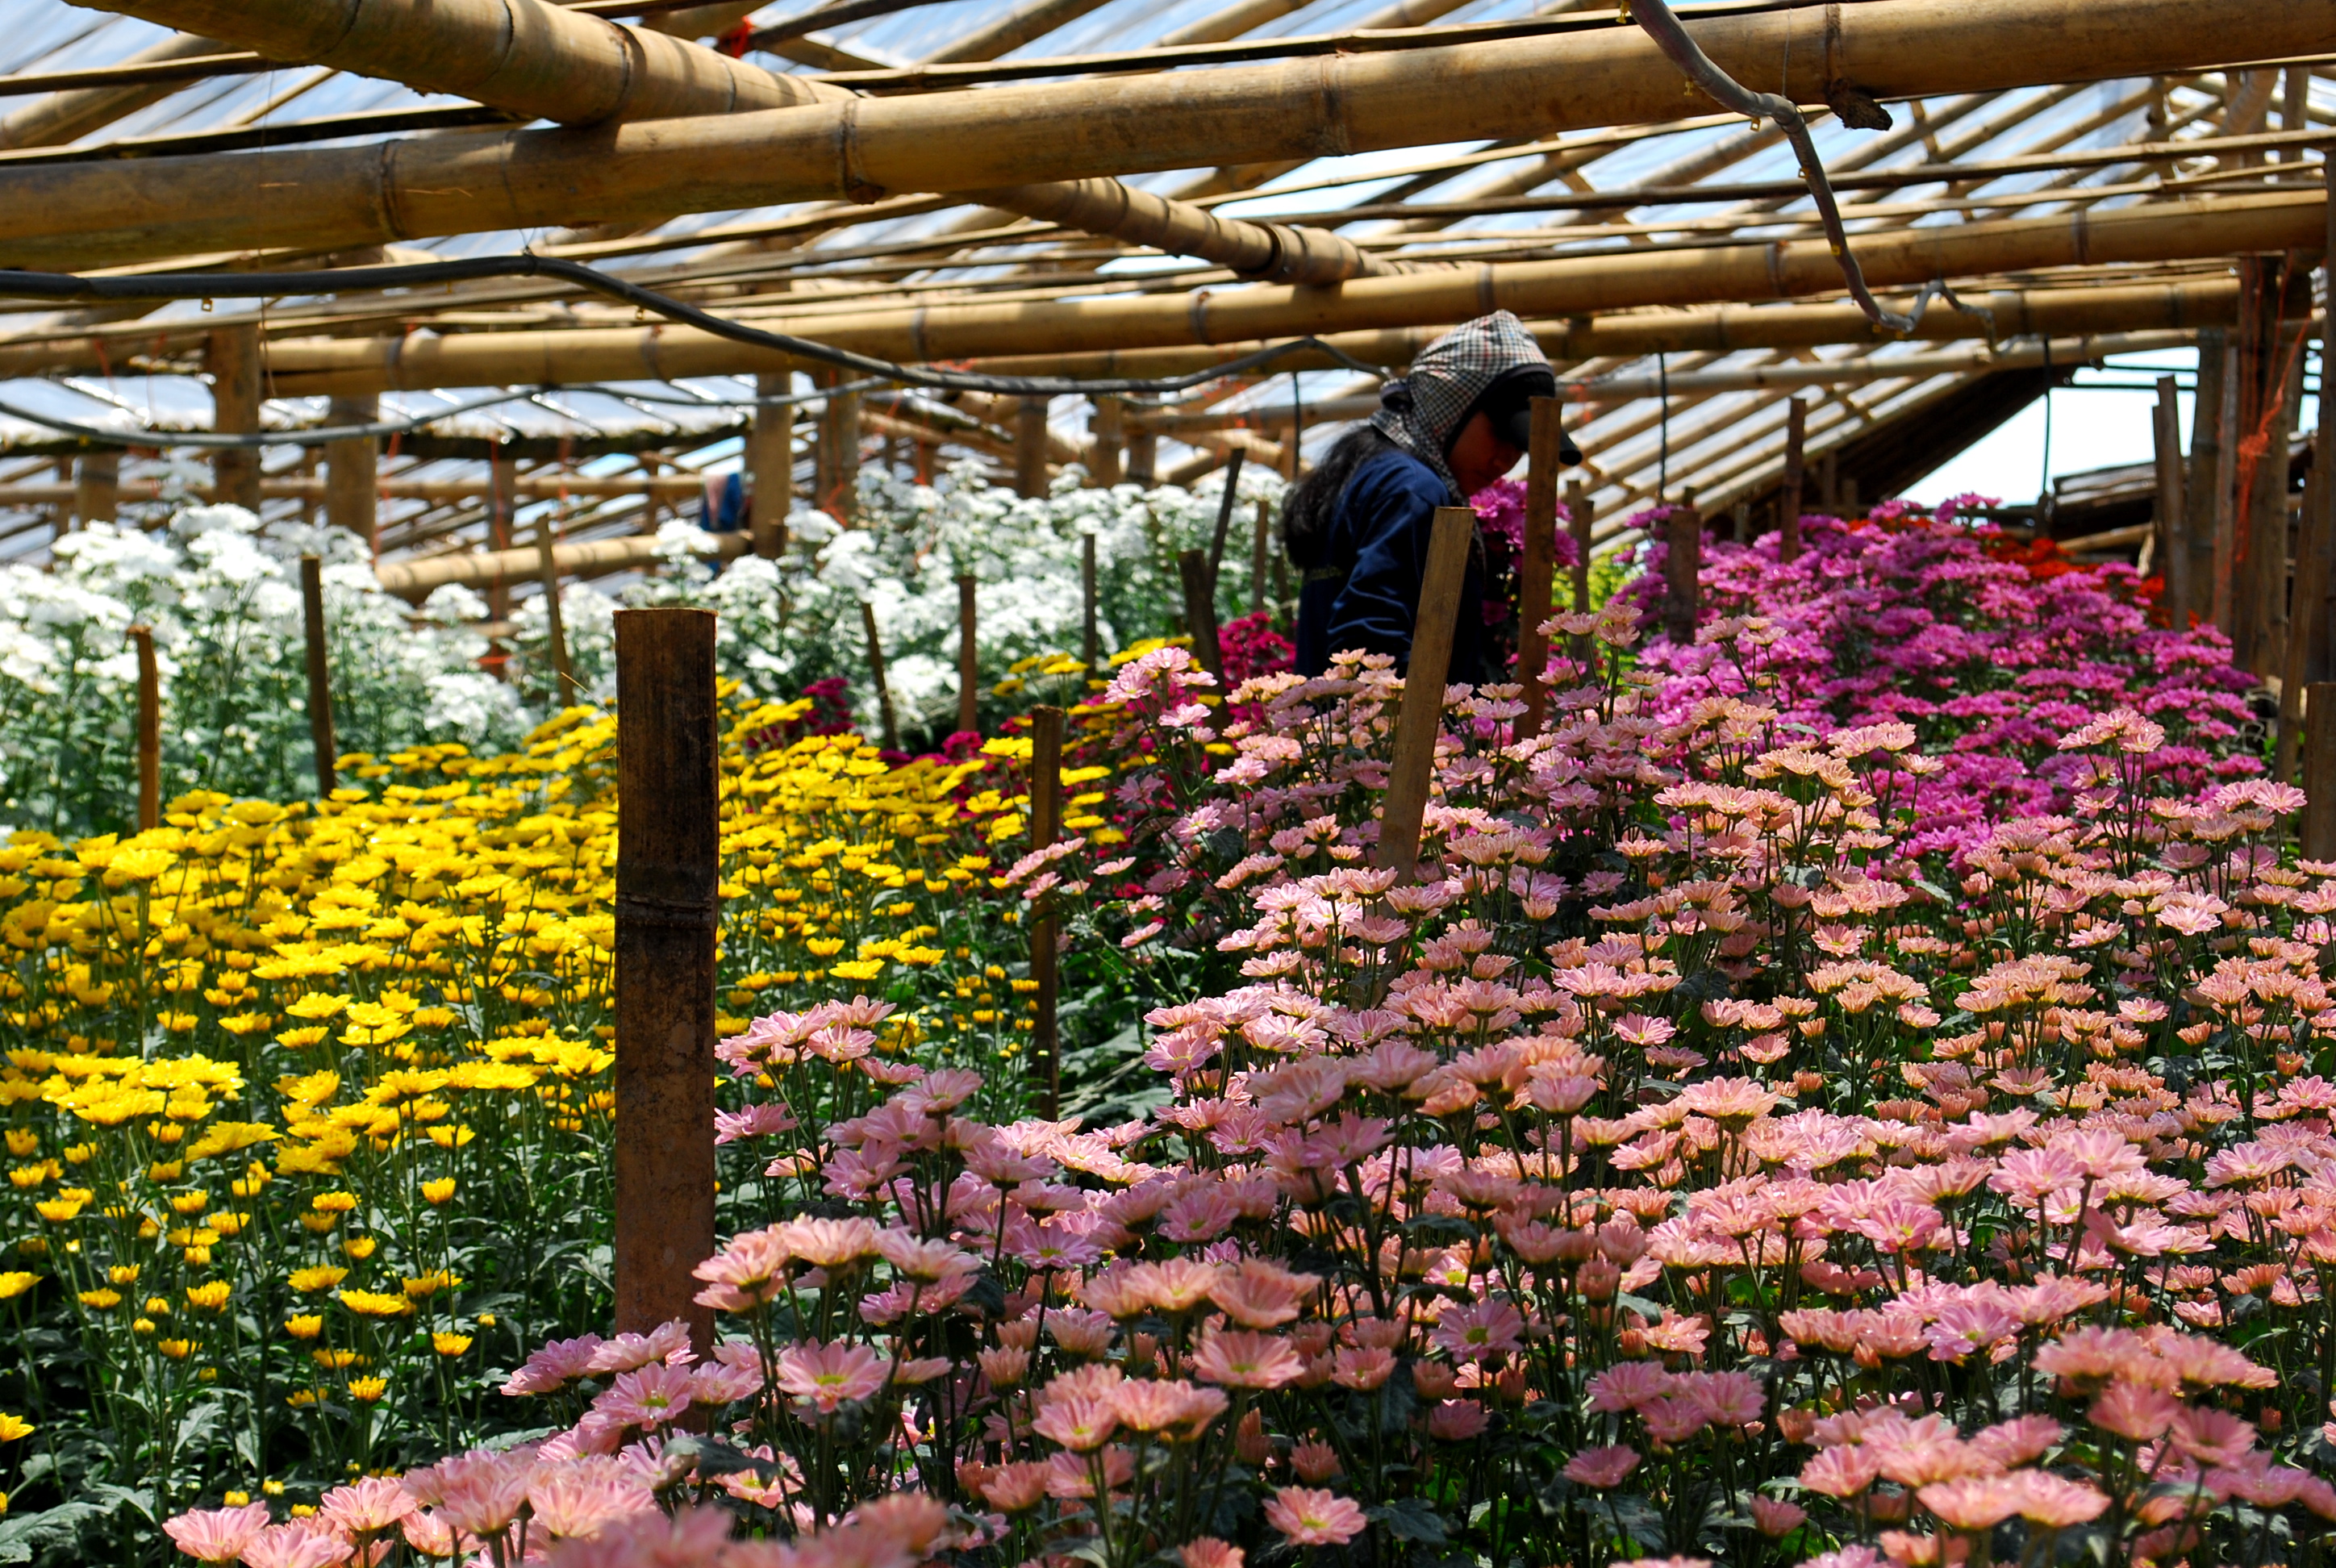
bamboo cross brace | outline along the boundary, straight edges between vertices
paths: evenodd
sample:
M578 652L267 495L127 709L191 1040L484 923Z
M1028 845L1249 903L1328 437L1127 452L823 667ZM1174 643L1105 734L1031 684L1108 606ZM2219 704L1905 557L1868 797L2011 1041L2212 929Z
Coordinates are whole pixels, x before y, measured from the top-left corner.
M1444 698L1475 514L1470 508L1436 509L1398 716L1393 756L1384 802L1377 850L1377 867L1393 872L1398 885L1416 879L1420 840L1442 722Z

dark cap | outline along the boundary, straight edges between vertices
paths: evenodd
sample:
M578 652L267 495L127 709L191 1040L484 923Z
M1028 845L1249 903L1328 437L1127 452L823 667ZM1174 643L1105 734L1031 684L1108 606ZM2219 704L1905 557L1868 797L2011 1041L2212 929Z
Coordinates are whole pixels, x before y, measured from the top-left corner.
M1472 412L1484 412L1491 421L1495 433L1506 443L1522 452L1530 450L1533 399L1555 396L1558 388L1553 373L1544 365L1521 365L1503 374L1480 395ZM1579 465L1583 454L1560 429L1559 460L1567 466Z

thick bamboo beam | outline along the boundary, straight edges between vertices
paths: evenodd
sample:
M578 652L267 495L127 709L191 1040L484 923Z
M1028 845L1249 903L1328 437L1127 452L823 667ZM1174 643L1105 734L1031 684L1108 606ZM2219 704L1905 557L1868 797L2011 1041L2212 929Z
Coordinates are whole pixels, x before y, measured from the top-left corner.
M1236 67L870 100L589 129L443 134L362 147L269 151L262 180L248 158L168 159L15 170L0 177L0 261L51 267L268 247L335 248L426 236L664 219L679 213L826 199L865 201L892 191L982 190L1032 182L1431 145L1675 119L1686 92L1679 73L1638 29L1614 30ZM1844 80L1880 98L2189 71L2214 64L2315 53L2336 30L2336 0L2245 8L2203 28L2192 0L1869 0L1818 33L1791 10L1710 18L1689 30L1721 67L1807 103ZM214 22L234 21L252 7L243 0L140 0ZM265 0L297 17L305 5Z
M1790 298L1837 289L1841 275L1823 239L1494 264L1349 281L1335 290L1261 286L1199 294L1029 302L969 303L757 317L757 325L901 362L929 362L1006 355L1056 356L1405 326L1441 326L1504 307L1528 320L1660 307ZM2156 204L2078 216L1918 228L1857 237L1864 274L1879 288L2014 270L2190 259L2316 244L2324 204L2317 192ZM774 368L787 356L680 327L474 335L396 341L314 339L272 345L271 364L279 391L340 394L399 387L488 385L683 376ZM1982 325L1966 317L1956 336L1974 336ZM2015 330L1999 318L1997 337Z
M521 501L568 498L602 498L648 495L667 502L696 497L703 490L703 477L692 474L657 476L654 478L531 474L509 481L509 494ZM499 492L490 480L427 480L391 479L371 481L369 492L382 499L418 500L434 503L482 498ZM322 476L287 475L261 478L258 492L264 499L324 500L329 507L337 503L334 479L330 473ZM0 483L0 509L73 502L81 490L78 482ZM163 498L162 481L151 479L115 482L116 500L151 502ZM194 486L188 492L204 501L221 499L217 486Z
M456 584L474 588L492 588L524 581L540 581L543 574L539 547L531 546L449 554L379 563L375 571L384 591L418 602L441 585ZM601 574L645 567L658 560L658 541L652 535L631 536L560 544L553 550L553 565L561 575ZM729 560L747 553L751 541L743 533L716 535L715 559Z

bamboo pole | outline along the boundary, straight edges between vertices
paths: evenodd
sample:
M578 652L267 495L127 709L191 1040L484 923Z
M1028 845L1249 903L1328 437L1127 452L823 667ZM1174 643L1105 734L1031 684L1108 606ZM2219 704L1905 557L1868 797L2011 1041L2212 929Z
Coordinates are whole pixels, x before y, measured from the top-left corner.
M1426 806L1432 789L1436 753L1441 732L1445 693L1467 560L1475 526L1474 511L1463 507L1436 509L1399 711L1387 785L1384 794L1377 860L1379 870L1392 872L1398 885L1415 881Z
M138 776L137 826L141 833L161 826L161 704L158 665L151 628L142 624L127 628L135 651L137 669L137 762Z
M703 492L703 478L693 473L653 478L578 475L521 475L511 479L508 492L517 499L655 497L667 502L694 499ZM375 479L368 492L377 499L414 499L437 504L487 497L500 493L491 479ZM334 477L328 469L322 476L290 474L264 477L259 487L262 498L325 502L328 521L335 521ZM74 502L81 483L78 475L73 482L31 482L0 484L0 507L27 507ZM164 497L165 484L157 478L115 482L115 500L154 502ZM219 499L215 486L197 485L189 492L201 500Z
M54 266L66 255L112 262L269 247L332 249L428 236L556 226L587 217L612 224L811 200L866 200L890 191L952 191L1548 133L1571 127L1662 122L1678 117L1683 89L1678 72L1637 28L1194 71L885 98L586 129L443 134L382 146L272 150L265 182L239 158L183 158L20 170L0 179L1 239L54 243L6 248L18 266ZM1806 21L1786 11L1721 16L1688 24L1702 49L1732 75L1814 103L1839 79L1886 99L2185 72L2216 63L2316 54L2326 43L2324 5L2253 7L2198 27L2194 0L1874 0L1843 11L1814 45ZM376 71L439 44L438 29L413 29L413 6L377 6L378 28L350 34L352 68ZM555 42L530 56L544 70L542 111L569 119L587 94ZM248 44L262 7L252 0L200 0L200 9ZM269 22L309 12L306 0L268 0Z
M793 406L757 403L748 440L747 464L753 488L752 534L754 552L764 560L777 560L786 546L786 521L793 498ZM786 395L792 377L782 372L759 375L756 381L757 398L765 399Z
M213 430L223 433L247 433L258 431L261 397L261 367L257 324L253 323L217 329L206 337L204 358L214 401ZM231 448L217 451L212 461L218 499L258 513L260 506L260 452L255 448Z
M547 643L553 672L552 706L565 708L575 693L564 629L564 618L560 594L561 575L558 565L555 513L548 510L538 519L537 532L539 571L545 606Z
M1595 507L1584 485L1580 480L1570 480L1567 486L1566 502L1569 527L1576 550L1576 560L1572 570L1572 609L1574 613L1587 613L1591 608L1590 575Z
M15 108L0 120L0 150L65 145L185 88L183 79L83 87L52 93ZM156 64L209 56L228 52L229 47L211 38L180 34L162 39L118 62L122 65Z
M517 499L511 484L515 475L515 463L503 455L499 443L491 445L488 463L489 491L486 518L488 550L496 554L513 550L515 541L512 537ZM500 622L511 619L510 578L500 576L486 585L490 618Z
M1139 433L1130 437L1127 449L1129 482L1140 487L1150 489L1157 482L1156 471L1158 439L1156 435Z
M1016 415L1013 452L1015 467L1014 486L1016 493L1024 499L1041 500L1047 495L1047 400L1040 397L1021 398Z
M817 504L848 529L857 523L862 398L859 393L836 391L844 382L842 372L825 368L813 378L831 390L820 417L814 462Z
M1090 427L1092 439L1089 449L1089 482L1092 487L1107 489L1122 482L1124 438L1124 404L1119 397L1100 394L1094 401Z
M1214 590L1220 578L1222 564L1229 538L1230 518L1237 499L1238 484L1246 454L1243 449L1237 447L1231 452L1222 482L1216 520L1206 558L1208 579L1211 590L1212 621L1214 618Z
M868 660L878 701L881 743L887 752L896 752L900 749L896 713L888 678L880 634L872 603L863 599L860 605Z
M1057 1011L1059 990L1057 926L1051 894L1034 906L1030 931L1031 977L1037 984L1032 1052L1039 1069L1043 1114L1049 1121L1058 1117L1060 1071ZM1065 715L1059 706L1039 706L1031 710L1033 754L1029 789L1031 806L1031 846L1034 851L1049 847L1060 838L1063 812L1061 772Z
M1523 710L1513 730L1519 739L1538 734L1546 719L1548 640L1543 626L1552 614L1556 500L1562 442L1561 401L1553 397L1537 397L1532 401L1522 560L1518 568L1518 618L1515 676L1523 689Z
M1191 638L1193 656L1202 666L1223 688L1225 677L1213 600L1213 579L1205 551L1196 549L1179 552L1178 562L1186 630Z
M619 783L615 948L615 1320L618 1331L645 1333L668 1320L687 1320L701 1356L711 1351L712 1311L693 1301L698 1287L690 1271L715 1250L714 1057L718 878L718 757L714 613L691 608L620 609L616 616Z
M1804 399L1796 396L1788 401L1784 477L1778 501L1779 559L1786 563L1797 560L1801 550L1800 518L1803 509L1806 471L1806 450L1807 406Z
M1667 545L1664 621L1667 634L1674 643L1691 645L1695 639L1699 613L1699 571L1701 560L1702 519L1691 498L1672 505L1666 521Z
M364 541L369 552L378 550L378 502L380 496L377 441L365 437L326 443L324 490L326 522ZM357 424L375 421L380 414L377 394L350 398L334 397L327 409L326 423L330 425ZM263 478L260 488L264 496L271 487Z
M1268 613L1268 579L1270 561L1270 520L1271 507L1267 501L1260 499L1255 505L1251 556L1252 576L1251 614L1261 618Z
M375 575L386 592L418 602L437 587L452 584L484 589L517 581L540 573L540 550L531 548L457 552L411 560L378 562ZM645 568L658 560L659 541L651 533L560 544L554 550L555 561L562 576L578 576ZM716 535L714 557L726 560L746 553L749 542L744 535Z
M2228 334L2219 326L2201 331L2194 390L2194 416L2185 490L2185 531L2191 550L2192 608L2194 614L2218 626L2228 626L2227 593L2223 585L2224 508L2226 472L2223 460L2222 432L2227 388Z
M1098 569L1095 535L1092 531L1081 533L1082 635L1081 659L1090 677L1096 673L1100 661L1098 608Z
M2191 603L2189 541L2186 533L2176 384L2169 375L2157 379L2157 400L2153 411L2156 482L2156 514L2158 561L2165 586L2163 599L2172 630L2186 631Z
M958 733L978 734L978 579L970 574L959 574L956 579L959 600L959 623Z
M2336 565L2336 323L2323 322L2321 346L2318 422L2312 468L2296 541L2294 579L2282 675L2278 745L2274 777L2282 783L2293 777L2303 720L2302 698L2326 638L2326 602ZM2336 300L2336 200L2331 200L2328 238L2321 255L2323 297ZM2322 166L2331 196L2336 196L2336 163Z
M79 458L71 494L74 518L82 527L96 521L112 522L117 519L121 490L119 475L121 457L119 451L91 452Z
M2307 729L2302 787L2308 796L2302 826L2302 852L2306 859L2323 862L2336 861L2336 683L2314 682L2308 687L2303 717Z
M307 697L318 799L328 800L336 787L337 757L329 669L327 632L323 597L320 557L306 553L300 558L299 570L306 642Z

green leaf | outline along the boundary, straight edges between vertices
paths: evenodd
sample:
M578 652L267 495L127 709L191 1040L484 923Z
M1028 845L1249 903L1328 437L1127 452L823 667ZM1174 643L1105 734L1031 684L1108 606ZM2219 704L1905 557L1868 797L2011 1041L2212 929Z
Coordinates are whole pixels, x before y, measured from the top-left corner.
M1389 1534L1399 1539L1431 1546L1443 1545L1447 1538L1445 1524L1441 1516L1426 1500L1416 1496L1401 1498L1367 1510L1368 1516L1387 1528Z

